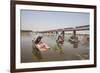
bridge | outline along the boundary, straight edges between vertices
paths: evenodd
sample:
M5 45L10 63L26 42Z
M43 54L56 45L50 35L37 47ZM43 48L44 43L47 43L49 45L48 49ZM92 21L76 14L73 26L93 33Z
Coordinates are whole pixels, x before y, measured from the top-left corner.
M75 32L78 31L85 31L90 29L89 26L90 25L85 25L83 26L79 26L73 27L69 27L61 29L57 29L44 31L37 31L37 33L47 33L51 32L51 33L55 32L59 32L64 31L64 32L71 31Z

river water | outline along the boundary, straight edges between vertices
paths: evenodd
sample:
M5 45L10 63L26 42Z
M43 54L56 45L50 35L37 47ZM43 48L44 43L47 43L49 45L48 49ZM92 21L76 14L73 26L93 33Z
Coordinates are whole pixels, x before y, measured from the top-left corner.
M34 37L31 32L27 32L23 34L21 34L21 63L36 62L40 62L55 61L64 61L79 60L85 60L89 59L89 41L83 41L82 37L83 38L85 37L81 36L78 36L79 40L79 43L72 43L68 41L71 35L67 35L67 33L65 36L64 43L62 47L59 47L56 42L57 36L55 35L44 35L42 39L42 41L46 43L50 48L49 50L43 52L42 50L42 52L37 50L34 46L34 43L33 45L32 41Z

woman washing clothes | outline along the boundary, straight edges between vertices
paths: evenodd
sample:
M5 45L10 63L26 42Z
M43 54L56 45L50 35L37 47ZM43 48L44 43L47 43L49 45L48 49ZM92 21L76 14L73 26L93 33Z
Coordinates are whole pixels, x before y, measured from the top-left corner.
M63 32L59 35L58 36L57 40L56 40L59 45L62 46L64 43L64 31L61 31Z
M41 51L47 51L49 47L47 47L49 46L40 40L44 37L40 36L38 36L35 41L34 43L35 43L36 48L37 48Z

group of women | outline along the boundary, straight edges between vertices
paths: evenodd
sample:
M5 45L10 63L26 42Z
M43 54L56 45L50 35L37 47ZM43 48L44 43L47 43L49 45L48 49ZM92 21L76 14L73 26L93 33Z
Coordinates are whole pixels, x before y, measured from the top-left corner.
M41 41L43 40L40 40L44 37L42 36L37 36L35 40L34 41L36 48L37 48L41 51L45 51L49 49L50 47L45 43ZM64 43L64 31L63 31L59 34L58 34L56 42L58 42L56 43L60 45L58 46L62 46Z

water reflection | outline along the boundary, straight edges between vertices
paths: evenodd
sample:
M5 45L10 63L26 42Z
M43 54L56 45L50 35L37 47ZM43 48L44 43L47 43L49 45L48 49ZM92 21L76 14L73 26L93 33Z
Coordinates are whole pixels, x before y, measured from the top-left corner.
M59 54L64 54L63 44L62 46L61 44L57 42L57 46L59 51Z
M69 42L73 47L74 48L78 48L80 43L83 42L84 42L83 45L87 46L85 45L89 43L89 41L86 36L87 35L83 36L81 42L78 38L78 37L73 38L73 36L71 36L67 42ZM55 53L59 53L59 55L63 55L64 53L64 46L66 42L67 41L63 41L63 44L58 42L59 41L55 40L56 44L55 43L54 47L49 47L51 48L47 51L53 50L51 51L55 51ZM37 60L38 61L42 61L43 59L42 54L44 53L40 53L42 52L37 48L35 46L34 42L32 42L33 46L32 44L32 52L33 56L35 56ZM48 37L49 39L49 36ZM51 39L51 36L50 37ZM54 37L53 36L53 38L54 38Z
M76 36L71 36L68 41L69 43L73 45L73 48L78 48L79 43L83 44L81 45L83 46L87 46L88 48L89 44L89 36L88 36L85 34L84 34L81 39L80 41L79 38Z
M78 46L79 42L75 42L69 41L69 44L70 42L73 46L73 48L78 48Z
M39 49L36 48L34 42L32 42L32 52L33 56L34 56L39 60L43 59L42 58L41 51L40 53Z
M81 41L79 41L77 36L71 36L68 41L69 41L69 44L70 42L73 46L73 48L78 48L78 43Z
M41 51L35 47L34 41L33 43L32 41L35 36L27 35L29 34L25 35L27 33L23 33L25 34L21 36L22 40L21 38L21 61L22 63L31 62L37 62L52 61L57 61L72 60L78 60L89 59L89 36L87 35L82 36L84 35L77 35L78 37L79 42L75 42L69 41L69 40L72 35L68 35L66 34L64 39L64 43L62 45L60 44L56 41L57 37L57 35L48 35L50 36L46 35L43 35L43 37L42 41L43 41L51 48L46 51ZM76 48L78 49L75 49Z
M78 43L73 43L73 48L78 48Z

